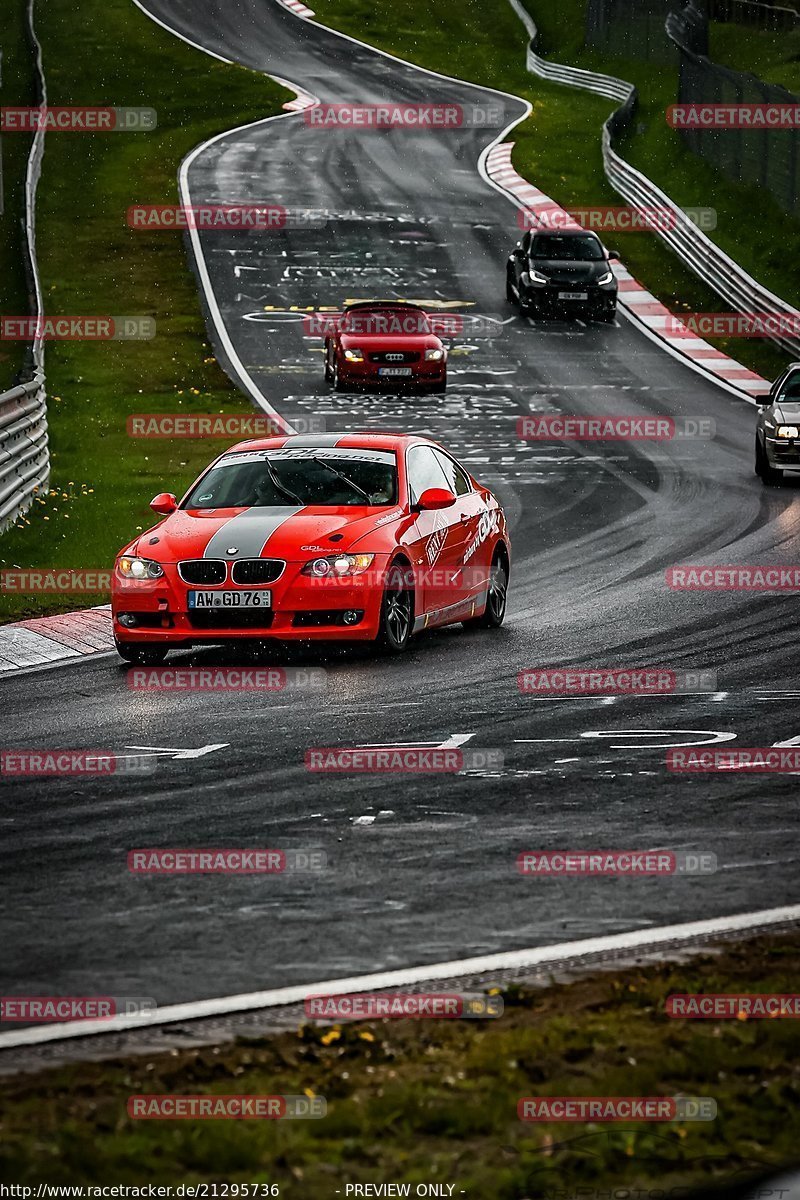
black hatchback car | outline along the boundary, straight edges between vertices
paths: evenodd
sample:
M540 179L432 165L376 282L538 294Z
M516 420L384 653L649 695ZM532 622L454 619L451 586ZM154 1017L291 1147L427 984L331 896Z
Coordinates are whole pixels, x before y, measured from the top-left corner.
M617 299L617 282L610 266L610 260L619 257L616 251L608 251L595 233L578 229L553 231L527 231L512 252L507 262L506 299L512 303L517 303L524 315L532 316L577 313L608 322L614 321Z

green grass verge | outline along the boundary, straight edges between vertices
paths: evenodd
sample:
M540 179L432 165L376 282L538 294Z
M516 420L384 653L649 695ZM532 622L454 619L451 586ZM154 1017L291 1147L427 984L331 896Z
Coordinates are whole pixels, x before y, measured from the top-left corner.
M326 1027L304 1025L293 1032L195 1051L68 1066L0 1082L3 1113L0 1176L16 1183L277 1182L282 1197L331 1196L346 1183L449 1182L474 1197L514 1200L521 1197L570 1196L576 1188L663 1188L662 1195L691 1184L710 1197L720 1180L797 1160L800 1131L800 1026L796 1020L673 1020L664 1015L665 998L675 992L793 992L800 967L800 935L794 933L732 946L681 965L650 966L538 990L510 987L504 994L505 1014L495 1021L375 1021ZM717 1101L718 1117L711 1123L600 1125L521 1124L516 1105L522 1096L679 1095L708 1095ZM126 1102L134 1094L303 1094L325 1096L328 1116L316 1121L131 1121Z
M605 180L600 147L601 126L614 104L585 92L540 81L525 69L525 30L506 0L466 0L456 8L419 0L394 0L391 8L365 0L320 0L314 6L319 19L369 43L433 69L525 97L533 104L533 115L509 135L516 142L512 161L519 172L564 206L622 204L621 199ZM643 97L638 132L619 148L681 205L717 208L719 225L712 238L765 284L791 301L797 290L796 262L800 256L800 223L791 220L760 191L733 185L683 148L677 133L665 125L664 110L677 98L675 69L602 56L583 50L584 0L561 0L557 5L528 0L527 6L540 28L543 54L557 61L615 74L636 83ZM681 264L655 235L625 233L612 238L632 273L676 313L728 311L726 304ZM714 339L713 344L771 379L789 359L776 348L753 339Z
M21 223L24 213L24 185L27 159L31 142L30 135L12 132L1 136L0 142L3 200L0 222L0 313L8 315L28 314L28 296L23 261L23 241ZM8 107L33 105L36 101L32 50L26 37L23 0L9 0L0 31L1 72L0 103ZM24 361L25 347L20 343L0 342L0 393L13 386Z
M154 520L146 504L157 490L180 491L231 438L175 441L135 440L126 436L126 416L136 412L249 412L253 408L226 378L207 345L196 285L180 233L131 231L126 224L126 210L136 202L175 203L178 199L176 175L179 162L194 146L216 133L279 111L291 94L271 81L244 69L219 63L163 31L127 0L48 0L38 19L51 105L146 105L158 110L158 129L149 133L48 133L38 208L39 258L48 313L145 315L156 318L157 336L149 342L52 342L46 347L53 488L0 541L0 567L108 567L120 545ZM105 602L107 597L0 595L0 620Z
M746 28L732 23L710 22L710 56L713 61L740 71L749 72L768 82L781 85L795 95L800 94L800 27L790 31L772 32Z

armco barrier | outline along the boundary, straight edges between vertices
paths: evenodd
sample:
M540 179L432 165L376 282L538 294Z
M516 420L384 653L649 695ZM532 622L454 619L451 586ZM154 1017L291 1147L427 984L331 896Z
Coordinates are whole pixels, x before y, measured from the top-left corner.
M659 228L655 231L690 269L738 312L767 312L799 318L798 310L762 286L700 230L685 219L682 210L654 183L624 160L613 148L613 138L631 122L638 100L636 88L632 84L614 77L549 62L537 55L538 32L535 22L519 0L510 0L511 5L523 23L530 38L527 54L527 67L530 72L545 80L583 89L620 102L620 106L604 123L602 137L602 150L606 178L629 205L645 208L666 208L677 214L671 228ZM776 336L772 339L792 354L800 354L800 337Z
M44 378L38 371L34 379L0 395L0 532L12 523L20 513L30 506L36 493L45 490L48 484L49 466Z
M0 533L15 521L18 516L30 507L36 495L46 490L49 480L49 455L47 431L43 341L39 335L29 349L25 373L31 378L0 396ZM34 135L27 163L25 185L24 248L31 312L38 317L43 314L42 292L36 253L35 200L44 149L44 128L39 128ZM39 103L47 103L41 48L34 27L34 0L28 0L26 13L28 36L34 55Z

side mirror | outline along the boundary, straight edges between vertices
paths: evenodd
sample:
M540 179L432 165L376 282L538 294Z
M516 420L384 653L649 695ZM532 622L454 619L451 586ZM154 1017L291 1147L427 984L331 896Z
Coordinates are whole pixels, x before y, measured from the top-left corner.
M620 254L618 250L614 249L607 249L608 260L620 260Z
M151 509L155 512L161 515L168 515L177 510L178 504L176 496L170 493L160 493L154 497L150 504Z
M417 511L425 511L446 509L452 506L456 503L456 497L453 493L446 489L433 487L425 490L420 497L415 507Z
M769 407L774 403L775 397L770 393L753 396L755 403L760 407Z

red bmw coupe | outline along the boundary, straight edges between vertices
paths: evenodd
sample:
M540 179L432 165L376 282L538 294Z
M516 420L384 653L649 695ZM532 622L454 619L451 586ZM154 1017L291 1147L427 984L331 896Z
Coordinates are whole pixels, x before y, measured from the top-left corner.
M390 385L444 392L447 384L447 351L442 341L434 332L426 312L418 306L399 302L366 302L350 305L344 311L335 331L327 336L325 342L325 379L336 391Z
M490 628L499 627L504 619L510 567L510 547L506 517L496 497L472 478L446 450L422 437L372 434L327 434L277 437L242 442L216 458L179 503L174 494L160 493L150 506L165 519L127 545L116 558L112 590L113 629L119 654L126 660L145 664L161 661L170 649L239 639L370 640L390 652L401 652L417 630L459 622Z

